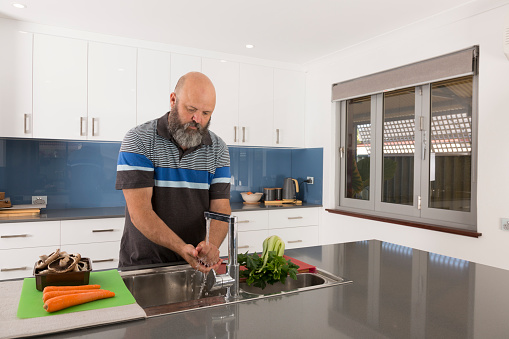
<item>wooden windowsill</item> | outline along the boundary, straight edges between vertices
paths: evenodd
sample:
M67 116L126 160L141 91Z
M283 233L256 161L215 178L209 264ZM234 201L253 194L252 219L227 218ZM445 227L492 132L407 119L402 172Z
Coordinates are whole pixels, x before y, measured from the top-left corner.
M469 230L460 229L449 227L417 222L409 221L405 221L397 219L376 216L354 212L338 210L336 209L326 209L327 212L337 214L366 219L396 224L435 231L465 236L477 238L483 234L478 232Z

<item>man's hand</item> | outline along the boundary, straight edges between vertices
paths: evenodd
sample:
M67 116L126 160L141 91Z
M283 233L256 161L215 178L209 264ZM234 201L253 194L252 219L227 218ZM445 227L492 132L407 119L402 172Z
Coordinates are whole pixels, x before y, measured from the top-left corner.
M218 248L213 244L209 242L201 241L196 248L198 252L198 260L204 265L212 269L217 270L221 264L222 260L219 256L220 253Z

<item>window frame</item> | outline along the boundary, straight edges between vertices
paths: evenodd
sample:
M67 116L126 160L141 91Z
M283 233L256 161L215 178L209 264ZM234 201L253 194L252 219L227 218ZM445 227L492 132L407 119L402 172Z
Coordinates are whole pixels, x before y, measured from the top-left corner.
M346 197L346 110L348 98L332 102L335 119L335 151L335 209L344 211L394 219L473 231L477 231L477 184L478 118L478 74L476 71L472 76L471 159L471 196L469 212L438 209L428 207L429 191L431 132L431 84L445 80L451 80L464 77L464 75L439 80L415 86L407 86L402 88L415 88L415 136L413 205L405 205L382 202L382 182L381 178L383 154L383 124L384 116L383 108L385 91L371 95L371 119L372 125L370 165L370 193L369 200L352 199ZM426 158L422 161L422 144L423 134L420 130L420 121L424 121L423 128L426 134ZM418 196L421 196L421 208L418 209ZM375 185L374 191L371 185Z

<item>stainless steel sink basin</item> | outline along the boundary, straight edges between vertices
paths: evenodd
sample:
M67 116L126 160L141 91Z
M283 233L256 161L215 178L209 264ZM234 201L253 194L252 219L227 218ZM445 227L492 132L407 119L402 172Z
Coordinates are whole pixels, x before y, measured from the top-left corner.
M286 292L297 290L324 284L326 282L325 278L319 275L311 273L302 273L297 275L297 280L291 278L287 278L284 284L283 283L279 283L272 285L268 285L263 289L254 286L250 286L244 282L240 283L240 289L246 292L254 294L263 295L268 295L277 293Z
M262 298L268 298L277 295L292 293L313 289L348 283L352 282L318 269L313 273L299 273L296 280L287 277L285 284L280 283L269 285L263 290L259 288L247 285L247 283L240 283L240 295L238 299L233 301L225 301L226 288L211 292L202 286L204 279L203 273L195 271L188 265L175 266L152 269L120 272L124 282L138 303L144 310L149 317L172 313L187 311L198 308L211 307L229 303L233 303Z

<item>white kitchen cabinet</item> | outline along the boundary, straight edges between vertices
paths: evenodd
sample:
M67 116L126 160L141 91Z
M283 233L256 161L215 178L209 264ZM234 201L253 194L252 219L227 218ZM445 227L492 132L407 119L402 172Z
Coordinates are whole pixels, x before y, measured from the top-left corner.
M88 65L88 139L121 141L127 131L136 125L136 48L95 42L89 42Z
M19 248L29 248L47 246L54 246L53 252L60 244L60 221L48 221L44 222L31 222L9 223L0 223L0 250ZM38 257L37 255L33 260L33 264Z
M266 229L262 230L250 231L238 231L238 253L243 253L247 252L252 253L256 252L261 253L263 249L263 242L268 236L270 232ZM223 243L220 247L220 256L224 257L228 257L228 242L226 237Z
M270 229L268 232L269 236L272 235L278 235L285 243L285 249L299 248L304 247L314 246L318 245L319 239L319 226L304 226L302 227L297 227L274 229Z
M305 121L305 73L298 71L278 69L274 69L274 114L273 141L273 146L288 147L304 147Z
M117 268L119 261L120 241L116 241L112 242L107 242L84 244L62 245L62 250L66 251L69 253L80 253L82 257L86 257L90 259L92 263L92 267L93 271L97 270Z
M35 263L39 260L39 256L44 255L48 255L55 251L58 247L51 246L47 247L38 247L20 248L4 250L0 250L0 280L21 278L33 276L34 267Z
M263 66L248 64L240 64L239 102L239 131L240 145L257 146L272 146L273 131L274 95L274 72L273 68Z
M202 72L210 78L214 85L216 92L216 104L214 112L211 118L211 125L210 129L223 139L227 145L234 145L239 144L240 137L239 122L239 75L240 67L239 63L224 60L203 58L202 63Z
M87 41L39 34L35 34L34 38L33 77L33 100L34 104L33 123L33 137L37 138L80 139L86 139L87 120Z
M176 85L180 77L191 71L196 71L201 72L201 57L179 54L171 53L171 72L170 93L174 91Z
M0 126L0 136L5 137L32 137L32 44L33 34L22 31L21 23L9 20L0 20L0 43L2 47L0 54L0 117L1 121Z
M123 232L125 218L106 218L102 219L63 220L61 220L61 243L62 250L72 253L80 253L81 256L90 258L93 270L113 268L118 267L119 258L120 242Z
M83 243L92 243L103 242L120 241L123 233L125 218L105 218L103 219L92 219L70 220L61 220L61 241L62 245L78 244Z
M173 91L170 88L170 82L171 54L166 52L143 49L138 49L137 62L137 124L141 124L147 121L158 118L170 110L170 93Z
M293 227L305 226L318 225L319 219L319 208L311 208L299 208L279 210L273 210L269 211L269 229L275 229Z

